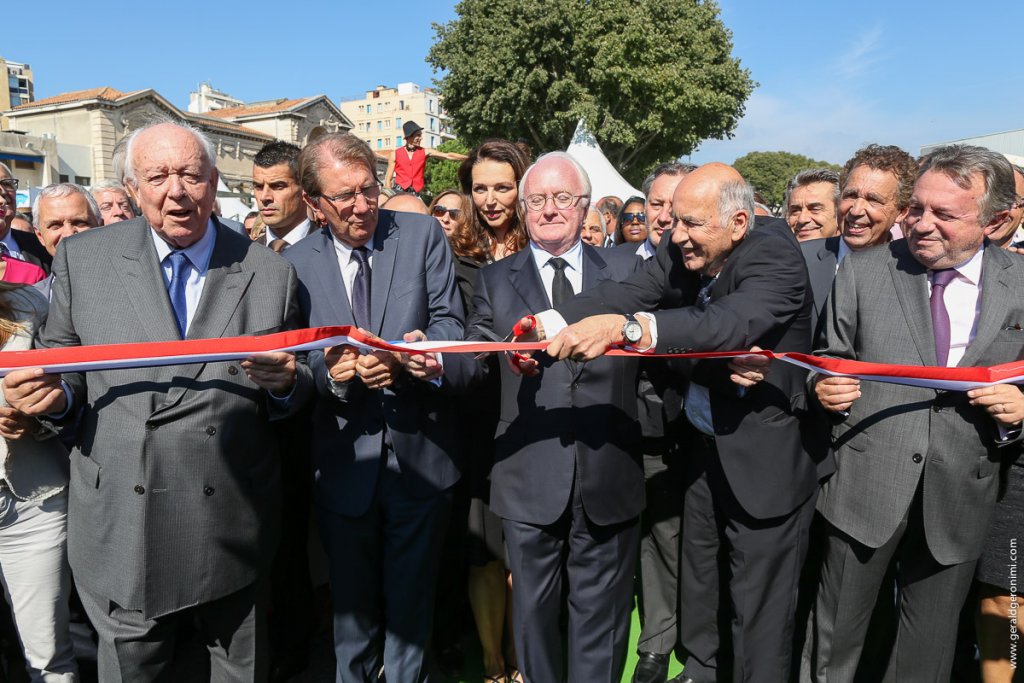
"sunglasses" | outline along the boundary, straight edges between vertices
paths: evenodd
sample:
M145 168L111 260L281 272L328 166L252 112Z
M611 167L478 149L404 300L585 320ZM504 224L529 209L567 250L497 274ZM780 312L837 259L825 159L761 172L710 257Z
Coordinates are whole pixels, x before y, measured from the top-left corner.
M437 218L443 217L446 213L449 214L452 219L458 219L461 215L462 211L458 208L449 208L439 205L432 208L432 215Z
M621 215L621 219L623 223L627 223L631 222L635 220L641 222L646 222L646 212L626 212Z

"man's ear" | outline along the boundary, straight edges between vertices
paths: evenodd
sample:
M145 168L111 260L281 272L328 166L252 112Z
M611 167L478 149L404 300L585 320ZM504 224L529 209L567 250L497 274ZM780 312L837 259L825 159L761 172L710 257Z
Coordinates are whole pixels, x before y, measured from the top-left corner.
M743 240L746 236L750 229L751 215L745 210L741 210L734 213L730 219L733 242L737 243Z
M326 225L327 223L326 218L322 211L318 207L317 202L309 195L304 191L302 191L302 200L307 206L314 222L321 226Z
M1008 209L995 213L987 225L982 228L986 237L990 235L997 230L1010 219L1010 213Z

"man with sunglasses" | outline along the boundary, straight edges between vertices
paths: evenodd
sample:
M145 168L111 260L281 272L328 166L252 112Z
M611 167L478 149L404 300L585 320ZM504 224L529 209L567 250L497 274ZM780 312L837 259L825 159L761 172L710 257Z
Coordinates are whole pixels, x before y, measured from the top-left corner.
M13 177L11 170L6 164L0 163L0 253L40 266L49 275L51 257L33 233L10 229L17 211L17 190L19 186L19 180Z
M383 665L388 683L420 683L428 675L424 652L431 626L438 559L449 513L452 487L458 479L456 414L437 393L445 381L439 359L377 352L360 355L351 345L310 352L309 361L319 394L313 417L314 506L329 564L338 681L375 681ZM388 340L459 340L463 337L462 306L455 282L451 252L438 222L429 217L377 208L382 189L375 176L375 156L367 144L350 134L326 134L307 146L299 157L304 200L324 228L283 253L295 266L300 280L299 295L302 318L307 326L348 325Z

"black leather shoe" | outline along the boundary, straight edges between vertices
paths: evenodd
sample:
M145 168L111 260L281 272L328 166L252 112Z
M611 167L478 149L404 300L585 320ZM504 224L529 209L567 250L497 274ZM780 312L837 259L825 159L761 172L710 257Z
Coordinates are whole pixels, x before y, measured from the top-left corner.
M669 661L669 655L649 652L638 652L639 660L634 671L632 679L632 683L665 683L667 677Z
M694 679L691 678L685 675L685 673L681 673L667 682L669 683L695 683Z

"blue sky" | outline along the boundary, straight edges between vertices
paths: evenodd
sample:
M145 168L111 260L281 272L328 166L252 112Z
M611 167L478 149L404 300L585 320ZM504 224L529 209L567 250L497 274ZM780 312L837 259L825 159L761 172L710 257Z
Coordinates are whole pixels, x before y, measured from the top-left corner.
M839 163L868 141L897 144L916 154L922 144L1024 127L1024 3L1011 1L958 3L861 0L856 3L724 0L721 17L734 34L734 52L759 84L732 141L707 141L691 157L694 162L731 161L749 151L785 150ZM372 3L310 1L223 3L217 1L125 4L98 2L87 5L62 1L45 3L46 14L6 29L0 52L6 59L31 63L35 73L37 97L105 85L128 91L152 86L182 109L201 80L246 101L325 94L335 100L356 96L377 84L413 81L427 86L434 77L424 58L435 35L430 24L454 18L454 2L398 0Z

